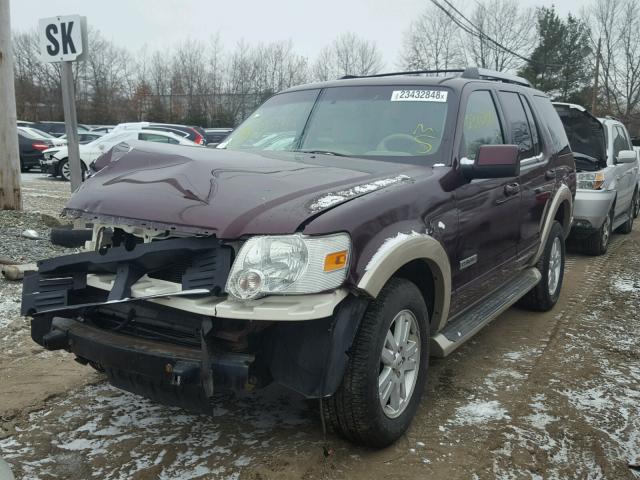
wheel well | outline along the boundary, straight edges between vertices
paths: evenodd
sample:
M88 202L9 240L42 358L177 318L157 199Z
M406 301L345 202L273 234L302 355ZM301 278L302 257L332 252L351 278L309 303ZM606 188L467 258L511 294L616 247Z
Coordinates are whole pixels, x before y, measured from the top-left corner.
M554 219L560 223L563 228L565 235L565 239L568 235L571 227L570 223L571 219L570 208L570 203L567 201L563 201L559 208L557 210L555 214Z
M403 278L415 284L422 294L430 316L430 322L433 329L434 323L434 318L435 285L432 272L430 267L425 261L417 259L406 264L396 271L393 277Z

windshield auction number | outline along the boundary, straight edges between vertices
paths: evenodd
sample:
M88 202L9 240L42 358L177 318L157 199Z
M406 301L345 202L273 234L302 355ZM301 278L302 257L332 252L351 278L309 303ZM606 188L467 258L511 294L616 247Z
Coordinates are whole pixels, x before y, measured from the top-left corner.
M416 101L439 102L446 102L448 92L443 90L396 90L392 92L391 101Z

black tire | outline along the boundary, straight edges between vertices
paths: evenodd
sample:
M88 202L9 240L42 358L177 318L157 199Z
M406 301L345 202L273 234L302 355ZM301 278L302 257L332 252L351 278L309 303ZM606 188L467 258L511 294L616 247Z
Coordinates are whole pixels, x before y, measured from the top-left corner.
M640 213L640 192L636 187L635 195L636 203L635 205L633 214L634 218L637 218Z
M626 222L621 225L618 229L619 232L623 234L627 234L631 233L633 229L633 225L635 217L636 206L638 202L638 190L635 190L627 212L628 218Z
M612 206L611 210L600 228L585 240L583 245L586 253L590 255L597 256L605 254L608 248L613 231L612 228L614 207ZM608 229L608 235L605 235L605 230Z
M71 248L83 247L86 241L91 240L92 236L92 229L74 229L70 226L55 227L51 229L50 235L50 239L53 244L60 246Z
M547 311L552 309L558 300L561 291L564 274L566 247L565 249L564 232L562 226L558 221L554 221L542 254L536 266L542 275L540 282L520 300L519 305L527 309L535 311ZM557 238L559 241L560 255L560 270L554 292L549 290L551 289L549 280L551 271L550 266L552 259L552 249Z
M65 171L68 164L68 157L59 162L58 167L58 174L62 180L66 181L70 181L70 176L65 176ZM80 163L81 167L81 178L83 182L86 174L86 167L83 161L81 159ZM66 175L70 175L70 171L69 173Z
M383 289L376 300L371 303L366 311L353 344L349 352L348 365L340 386L334 395L324 401L324 413L330 427L335 431L354 443L378 448L390 445L403 435L409 426L415 414L426 383L429 353L429 315L423 298L419 289L413 283L403 279L393 278ZM378 387L378 378L381 372L381 354L387 333L396 315L404 310L408 310L414 315L419 333L420 343L418 370L413 389L404 409L397 417L391 418L385 414L379 398Z

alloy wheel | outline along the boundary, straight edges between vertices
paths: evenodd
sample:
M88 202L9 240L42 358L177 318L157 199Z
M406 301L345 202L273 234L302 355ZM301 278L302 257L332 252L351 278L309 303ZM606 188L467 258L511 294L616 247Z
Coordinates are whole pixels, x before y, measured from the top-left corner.
M378 380L379 399L385 415L390 418L396 418L402 414L410 402L417 381L420 362L421 348L420 332L417 319L414 313L409 310L402 310L394 318L390 325L386 335L380 358L380 368Z
M62 177L66 180L70 180L71 175L69 162L65 161L60 168Z
M548 275L548 290L550 295L554 295L558 287L560 279L562 266L562 247L560 238L556 237L553 242L549 258Z
M608 245L611 233L611 220L610 215L607 215L602 226L601 240L602 246L603 248L607 246Z

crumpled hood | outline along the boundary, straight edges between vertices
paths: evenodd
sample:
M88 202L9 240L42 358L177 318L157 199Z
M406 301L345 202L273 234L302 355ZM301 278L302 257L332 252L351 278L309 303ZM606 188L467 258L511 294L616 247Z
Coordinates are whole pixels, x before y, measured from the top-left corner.
M606 142L603 124L599 120L586 110L578 108L570 104L554 103L554 107L558 113L563 124L572 150L574 153L578 170L594 170L606 167Z
M380 161L290 152L264 152L256 153L166 145L135 141L114 147L105 166L95 175L87 179L66 205L64 212L68 215L108 223L125 224L159 228L174 228L179 231L195 231L229 239L249 234L294 233L303 222L322 211L356 197L412 180L408 171L417 167Z

